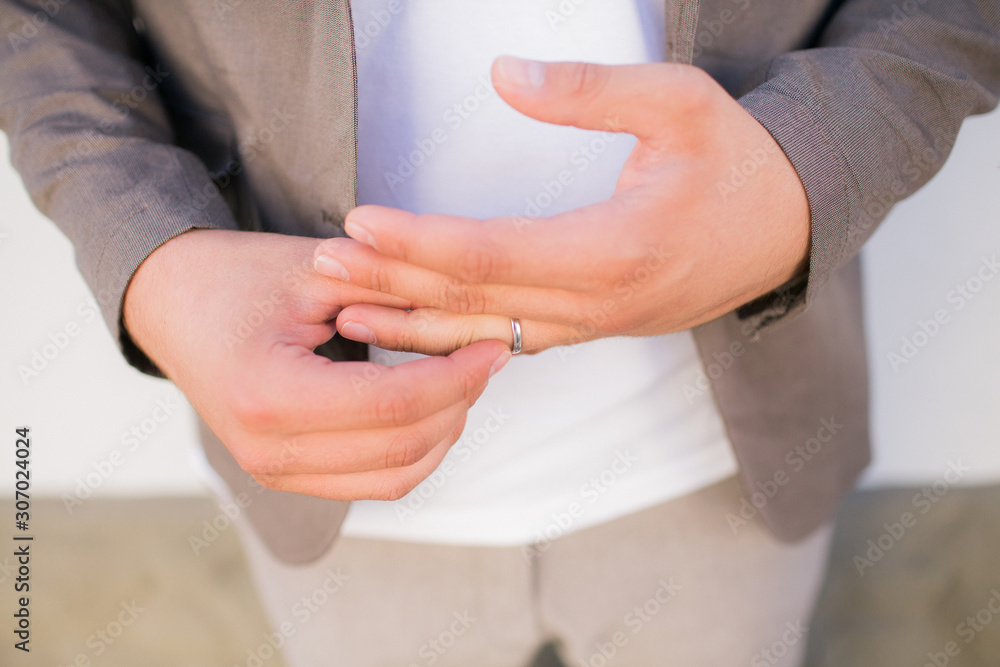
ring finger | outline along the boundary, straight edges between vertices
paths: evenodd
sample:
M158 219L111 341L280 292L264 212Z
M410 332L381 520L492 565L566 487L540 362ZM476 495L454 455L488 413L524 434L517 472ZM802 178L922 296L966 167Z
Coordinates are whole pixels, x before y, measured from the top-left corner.
M475 342L491 339L503 341L513 348L513 330L511 318L497 315L462 315L434 308L420 308L409 311L370 304L354 304L342 310L337 319L337 331L345 338L378 346L386 349L435 355L449 354L455 350ZM584 340L579 331L569 326L533 320L519 320L522 340L521 352L534 353L554 346L578 343Z

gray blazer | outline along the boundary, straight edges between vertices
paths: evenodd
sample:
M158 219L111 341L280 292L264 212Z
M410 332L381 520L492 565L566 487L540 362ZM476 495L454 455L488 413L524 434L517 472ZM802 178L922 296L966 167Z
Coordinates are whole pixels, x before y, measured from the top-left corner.
M803 181L811 208L812 244L808 275L693 331L709 382L693 389L716 401L737 456L746 492L744 504L718 521L763 520L778 538L795 541L829 518L869 459L867 379L857 252L894 203L915 191L942 166L965 116L992 109L1000 89L1000 5L994 0L708 0L668 2L668 55L706 68L776 138ZM159 245L193 227L259 230L317 237L341 235L344 216L356 203L356 86L349 0L267 3L262 0L0 0L0 126L9 134L13 161L38 208L58 224L76 246L78 263L128 361L146 373L160 373L134 344L120 322L123 294L137 266ZM291 563L318 558L334 540L348 504L256 488L247 516L276 554ZM205 433L208 458L236 493L254 485L216 438ZM336 338L319 351L333 358L362 359L365 349Z

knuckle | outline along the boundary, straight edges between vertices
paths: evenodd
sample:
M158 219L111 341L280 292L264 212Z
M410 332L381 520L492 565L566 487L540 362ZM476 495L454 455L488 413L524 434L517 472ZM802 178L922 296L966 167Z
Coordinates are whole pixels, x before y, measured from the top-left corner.
M439 286L439 302L445 310L461 314L467 314L471 312L470 307L470 294L472 290L470 286L463 282L449 277L444 277Z
M378 500L394 501L403 498L415 488L416 482L410 480L405 477L393 475L379 482L373 490L371 499Z
M481 335L473 322L467 319L463 319L457 324L455 332L451 342L451 346L452 351L472 344L482 339Z
M407 425L412 423L420 417L420 401L416 393L409 389L399 389L375 402L375 416L379 423L390 425Z
M478 286L471 286L466 290L465 297L466 314L480 314L486 312L489 304L486 294L483 289Z
M473 247L466 250L458 266L458 275L463 281L472 283L487 282L493 278L502 267L501 259L490 249Z
M446 310L462 315L482 314L487 306L487 299L484 291L479 285L472 285L448 280L444 283L442 298Z
M700 68L685 65L680 68L680 82L684 90L684 94L680 99L692 110L702 109L712 103L718 91L718 84Z
M419 352L421 349L421 338L420 331L416 331L406 327L397 332L393 347L399 351L406 352Z
M272 401L260 391L255 382L245 382L238 384L228 392L228 408L233 417L244 427L252 431L265 431L274 426L278 420L278 413Z
M589 98L599 95L607 83L610 72L607 68L590 63L568 63L564 75L565 84L568 93L576 97Z
M421 460L427 451L427 444L424 438L417 434L408 433L391 442L385 451L385 468L398 468L412 465Z
M609 276L617 280L624 279L630 276L641 264L647 260L650 254L650 243L644 238L631 238L623 240L615 252L609 271Z
M371 269L369 279L371 288L377 291L385 293L393 293L393 281L391 273L388 267L378 261Z

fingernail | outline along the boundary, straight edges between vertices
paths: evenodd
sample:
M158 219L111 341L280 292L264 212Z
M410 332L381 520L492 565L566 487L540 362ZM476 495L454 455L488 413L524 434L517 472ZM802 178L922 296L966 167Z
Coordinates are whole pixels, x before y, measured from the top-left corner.
M343 336L354 341L363 342L372 345L377 343L375 333L367 326L357 322L349 321L341 325L341 332Z
M319 255L314 262L314 267L317 272L323 275L333 278L345 281L350 281L350 275L345 266L337 260L327 255Z
M369 231L357 223L352 221L347 221L345 224L345 232L353 239L368 245L374 248L376 247L375 240Z
M545 76L545 66L540 62L518 58L513 56L500 56L499 61L500 71L505 79L516 85L531 88L539 88L543 85Z
M493 363L490 369L489 376L491 378L504 367L511 357L512 356L509 350L504 350L496 359Z

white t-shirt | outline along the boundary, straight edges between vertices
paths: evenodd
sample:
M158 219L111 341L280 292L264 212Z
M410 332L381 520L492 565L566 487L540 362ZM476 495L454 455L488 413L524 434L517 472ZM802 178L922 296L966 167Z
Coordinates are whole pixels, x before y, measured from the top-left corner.
M582 4L545 0L437 0L431 1L353 0L359 84L359 203L376 203L413 211L484 217L515 214L550 215L609 198L635 138L544 124L515 112L494 93L489 77L491 62L504 53L544 60L581 60L611 64L661 61L664 56L663 0L591 0ZM394 502L354 502L341 532L348 535L411 541L485 545L521 545L547 540L682 496L735 473L737 466L712 397L698 382L701 366L689 331L656 337L606 339L514 358L495 378L469 414L466 430L435 473L404 498ZM394 365L414 356L371 348L373 360ZM609 221L608 243L614 243L613 221Z

